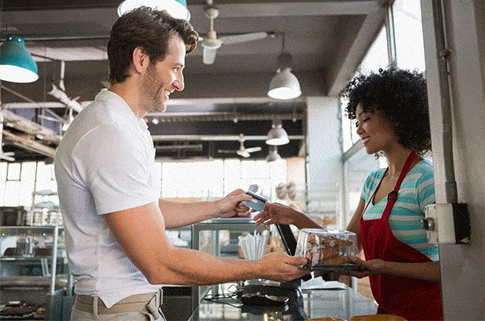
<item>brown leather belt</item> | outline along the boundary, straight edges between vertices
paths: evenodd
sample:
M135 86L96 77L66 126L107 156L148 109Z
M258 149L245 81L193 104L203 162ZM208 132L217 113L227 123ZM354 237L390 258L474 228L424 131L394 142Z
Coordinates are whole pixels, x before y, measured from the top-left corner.
M101 300L96 295L95 297L86 295L76 295L73 308L85 312L90 313L96 316L103 314L113 314L133 312L148 312L156 319L158 319L162 313L160 309L163 303L163 291L161 289L155 293L150 293L134 295L125 298L119 301L111 307L107 308L102 300Z

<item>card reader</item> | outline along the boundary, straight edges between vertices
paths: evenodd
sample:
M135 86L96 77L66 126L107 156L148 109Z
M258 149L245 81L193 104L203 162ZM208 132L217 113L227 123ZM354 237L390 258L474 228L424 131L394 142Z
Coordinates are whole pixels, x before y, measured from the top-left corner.
M247 206L259 212L263 211L266 205L266 201L268 201L266 198L253 192L248 190L246 193L252 197L251 201L243 201L242 203Z

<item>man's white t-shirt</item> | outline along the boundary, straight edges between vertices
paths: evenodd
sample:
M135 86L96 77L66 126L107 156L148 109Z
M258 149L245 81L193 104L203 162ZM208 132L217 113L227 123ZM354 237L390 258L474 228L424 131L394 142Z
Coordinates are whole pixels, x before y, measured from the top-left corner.
M103 214L136 207L159 201L161 182L154 167L155 148L144 120L138 120L133 112L123 99L114 93L104 89L96 96L95 101L82 110L73 121L58 147L55 158L55 171L61 208L66 234L66 246L71 272L74 278L76 294L99 296L108 308L126 296L143 293L155 292L162 286L150 284L140 270L131 262L115 239L104 219Z

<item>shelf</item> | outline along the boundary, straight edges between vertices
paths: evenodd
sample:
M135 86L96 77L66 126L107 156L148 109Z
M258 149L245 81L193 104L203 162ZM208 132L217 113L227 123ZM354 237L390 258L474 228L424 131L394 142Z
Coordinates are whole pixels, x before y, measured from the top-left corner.
M0 257L0 261L7 262L20 262L24 261L31 262L33 261L34 262L44 259L50 260L55 259L51 256L37 256L35 257ZM57 256L58 261L59 259L63 260L65 258L62 256Z
M46 225L41 226L26 226L4 227L0 227L0 237L17 236L44 236L53 235L56 228L60 231L63 230L63 226Z
M37 306L45 308L45 315L38 315L33 312L29 312L22 316L15 315L18 311L13 314L5 315L0 314L0 320L60 320L63 296L72 288L71 279L67 271L63 234L63 227L55 225L44 225L40 226L0 226L0 255L7 252L7 256L0 256L0 281L1 303L13 309L8 302L17 301L22 302L30 306Z
M0 320L40 320L45 320L44 316L38 316L29 314L24 316L5 315L0 315Z
M29 286L45 288L51 286L51 279L49 275L49 277L39 276L18 276L14 277L0 277L0 287L22 287L22 290ZM64 287L67 283L67 279L65 275L62 279L60 274L56 280L56 287Z

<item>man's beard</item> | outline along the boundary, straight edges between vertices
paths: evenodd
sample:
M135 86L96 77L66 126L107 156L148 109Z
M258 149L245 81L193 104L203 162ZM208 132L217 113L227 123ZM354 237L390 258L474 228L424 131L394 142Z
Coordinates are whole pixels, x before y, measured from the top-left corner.
M142 81L141 91L144 108L147 112L151 111L164 112L166 109L166 105L163 101L163 94L162 96L164 86L163 81L159 80L158 74L156 73L154 65L150 64L146 74Z

